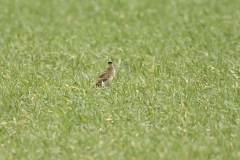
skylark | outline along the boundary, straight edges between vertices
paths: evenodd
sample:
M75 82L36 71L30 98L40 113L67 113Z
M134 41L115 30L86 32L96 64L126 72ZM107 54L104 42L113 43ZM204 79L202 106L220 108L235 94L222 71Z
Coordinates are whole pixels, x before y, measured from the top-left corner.
M108 64L106 70L101 74L100 75L98 78L98 79L92 86L92 88L97 87L95 86L100 87L108 86L109 82L111 82L113 79L115 75L115 70L112 62L108 62Z

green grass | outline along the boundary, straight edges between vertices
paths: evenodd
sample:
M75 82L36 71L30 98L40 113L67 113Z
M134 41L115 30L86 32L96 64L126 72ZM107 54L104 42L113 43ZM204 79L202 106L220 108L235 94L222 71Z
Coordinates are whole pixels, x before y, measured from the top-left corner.
M240 39L240 7L239 0L142 0L101 0L97 1L57 0L26 1L22 0L0 0L0 102L0 160L11 159L122 159L216 159L220 160L231 159L240 159ZM90 86L104 69L109 60L113 60L116 71L116 76L112 87L91 90Z

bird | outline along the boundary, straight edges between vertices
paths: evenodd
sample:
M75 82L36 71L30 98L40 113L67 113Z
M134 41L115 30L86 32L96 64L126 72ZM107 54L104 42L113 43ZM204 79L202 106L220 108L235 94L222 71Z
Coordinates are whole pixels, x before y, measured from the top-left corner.
M109 82L111 82L113 79L115 75L115 70L112 62L110 60L110 63L109 61L105 71L101 74L100 75L97 80L92 86L92 88L97 87L101 87L108 86Z

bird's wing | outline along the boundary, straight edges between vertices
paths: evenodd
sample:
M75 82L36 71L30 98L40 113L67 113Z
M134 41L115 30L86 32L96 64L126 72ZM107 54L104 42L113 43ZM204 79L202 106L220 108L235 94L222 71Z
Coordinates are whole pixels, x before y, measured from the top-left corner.
M96 86L102 86L102 82L103 84L106 80L107 81L108 78L99 78L93 86L93 87Z
M99 78L109 78L110 76L107 71L105 71L97 78L101 79Z
M108 80L110 76L108 73L109 72L104 71L99 77L95 84L92 86L98 85L96 86L102 85L102 82L104 82Z

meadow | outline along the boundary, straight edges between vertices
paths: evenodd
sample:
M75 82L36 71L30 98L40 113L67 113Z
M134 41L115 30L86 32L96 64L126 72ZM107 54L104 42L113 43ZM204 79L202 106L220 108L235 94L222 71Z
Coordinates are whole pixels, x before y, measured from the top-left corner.
M123 0L100 0L96 1L72 0L41 0L37 1L17 0L0 0L0 149L0 160L31 160L78 159L147 160L164 159L231 160L240 159L240 24L240 7L239 0ZM92 89L90 87L105 68L108 61L113 61L116 71L116 76L112 85L108 87Z

